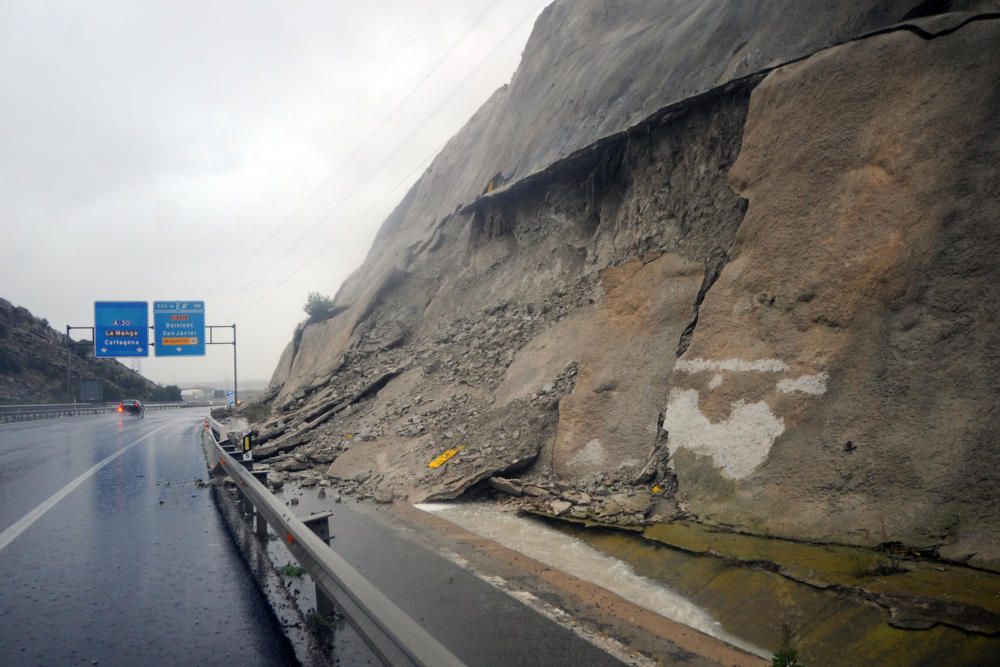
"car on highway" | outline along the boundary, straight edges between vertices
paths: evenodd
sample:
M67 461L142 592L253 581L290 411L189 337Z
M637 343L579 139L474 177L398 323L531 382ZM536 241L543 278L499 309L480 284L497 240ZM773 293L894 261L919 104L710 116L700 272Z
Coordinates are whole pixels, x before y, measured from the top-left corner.
M126 400L121 401L116 411L123 414L126 413L140 417L144 417L144 406L141 401L133 399L126 399Z

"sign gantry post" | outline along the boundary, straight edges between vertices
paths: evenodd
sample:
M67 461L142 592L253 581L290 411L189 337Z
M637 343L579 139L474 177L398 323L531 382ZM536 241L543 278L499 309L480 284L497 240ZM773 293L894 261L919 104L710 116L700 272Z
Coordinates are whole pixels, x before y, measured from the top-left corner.
M132 357L147 357L151 346L156 348L156 356L205 356L205 345L233 345L233 404L238 405L238 377L236 337L236 325L205 325L205 301L154 301L154 325L148 323L148 302L102 301L94 302L94 327L66 326L67 356L67 400L72 400L71 367L71 330L88 328L92 334L95 358ZM213 334L215 329L232 329L232 339L228 341L216 341ZM149 330L153 331L154 342L149 341ZM204 334L208 330L208 341Z
M76 326L66 325L67 366L67 402L76 402L73 397L71 375L71 350L72 346L71 331L81 329L90 330L92 338L96 338L94 335L95 328L88 326Z
M233 393L234 397L234 406L238 406L238 387L237 364L236 329L236 323L230 325L208 325L205 327L209 333L209 339L206 344L209 345L233 345L233 359L234 381ZM232 341L214 341L214 329L232 329Z

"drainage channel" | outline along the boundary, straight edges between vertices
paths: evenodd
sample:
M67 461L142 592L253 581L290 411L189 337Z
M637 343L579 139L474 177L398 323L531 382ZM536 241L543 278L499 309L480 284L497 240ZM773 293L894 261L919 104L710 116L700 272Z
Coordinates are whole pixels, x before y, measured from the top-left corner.
M559 531L536 519L523 517L499 509L495 504L487 502L465 502L461 503L428 503L415 505L418 509L437 515L473 532L552 567L613 592L644 608L763 658L771 659L770 652L730 632L705 609L676 591L653 579L640 575L625 561L597 550L582 540Z

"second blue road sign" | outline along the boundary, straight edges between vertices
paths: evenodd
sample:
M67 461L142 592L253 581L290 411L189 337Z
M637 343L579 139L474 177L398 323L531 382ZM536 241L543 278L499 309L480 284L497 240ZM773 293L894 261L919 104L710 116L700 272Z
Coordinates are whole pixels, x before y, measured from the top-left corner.
M156 356L205 356L205 309L203 301L154 301L154 323Z

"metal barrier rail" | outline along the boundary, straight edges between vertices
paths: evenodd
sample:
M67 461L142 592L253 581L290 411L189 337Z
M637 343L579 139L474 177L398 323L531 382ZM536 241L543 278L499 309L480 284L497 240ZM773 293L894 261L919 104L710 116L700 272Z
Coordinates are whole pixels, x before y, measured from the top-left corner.
M212 468L219 464L236 483L238 488L276 533L280 535L288 549L314 581L319 589L331 599L377 656L388 666L458 667L464 664L416 622L392 602L299 519L239 462L224 450L216 435L226 429L209 416L206 420L206 435L211 434Z
M0 423L8 422L92 414L98 414L115 411L118 404L103 404L99 405L81 403L77 404L49 404L27 405L0 405ZM144 408L155 410L188 407L183 403L145 403Z

